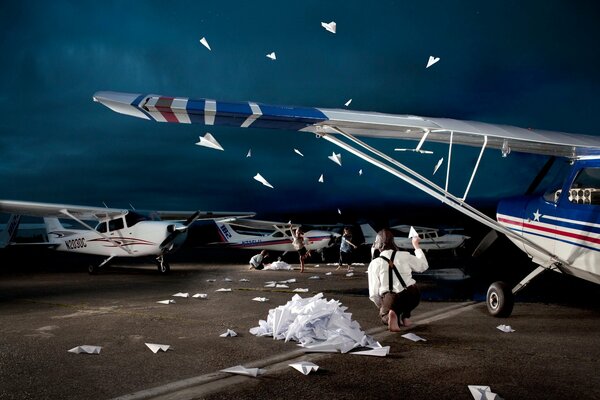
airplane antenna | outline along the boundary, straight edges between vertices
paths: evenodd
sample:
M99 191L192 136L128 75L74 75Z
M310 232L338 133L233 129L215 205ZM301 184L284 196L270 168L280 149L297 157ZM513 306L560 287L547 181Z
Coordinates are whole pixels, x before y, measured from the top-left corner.
M135 211L135 207L130 203L129 204L130 208Z
M103 200L102 204L106 207L104 208L109 208L105 202Z

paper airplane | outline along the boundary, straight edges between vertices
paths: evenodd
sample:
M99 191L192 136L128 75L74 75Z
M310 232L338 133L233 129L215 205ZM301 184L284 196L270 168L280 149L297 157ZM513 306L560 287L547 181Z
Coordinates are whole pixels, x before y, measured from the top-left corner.
M301 153L298 149L294 149L294 152L299 155L303 157L304 157L303 153Z
M474 385L468 385L469 390L475 400L502 400L502 398L495 393L490 390L492 389L488 386Z
M226 329L228 330L224 333L219 336L222 337L233 337L237 336L237 333L234 331L230 329Z
M295 283L298 281L294 278L292 278L287 280L281 281L276 282L278 283Z
M176 297L182 297L187 298L189 297L189 293L184 293L181 292L177 293L171 296Z
M276 53L274 52L272 52L268 54L267 53L266 57L272 60L276 60Z
M264 287L269 288L274 288L276 285L276 283L266 283L268 284L264 285Z
M498 326L497 325L497 330L498 329L506 333L510 333L515 331L510 325L506 325L502 324Z
M362 176L363 172L363 171L361 168L359 171L359 176Z
M334 151L331 156L328 156L328 158L337 164L341 166L342 165L341 158L341 153L336 154Z
M419 235L416 230L415 230L413 226L411 226L409 232L408 238L419 237Z
M198 298L205 299L207 298L207 294L199 293L192 295L193 298Z
M223 147L219 144L217 140L209 133L205 133L204 137L199 137L199 142L196 143L196 145L215 149L219 150L224 151Z
M430 56L428 60L428 62L426 68L428 68L433 65L437 63L440 59L441 58L437 57Z
M333 274L331 273L333 272L328 272L324 274L328 276Z
M270 299L263 297L256 297L252 299L253 301L262 302L266 302Z
M68 350L68 352L79 354L83 353L88 354L100 354L101 348L103 348L99 346L85 345L81 345Z
M324 181L324 179L323 174L321 174L318 180L318 182L323 183Z
M354 276L354 273L352 272L350 272L344 275L347 277L350 277Z
M219 288L221 289L217 289L216 292L230 292L233 290L230 288Z
M338 207L337 211L339 215L340 214L341 216L342 213L340 209Z
M313 280L317 280L321 279L320 276L316 275L314 276L312 276L307 279Z
M254 177L254 179L266 186L272 188L274 188L265 178L260 175L260 173L257 173Z
M223 279L223 281L228 282L232 282L232 279L227 277Z
M205 37L203 37L198 41L203 45L209 50L211 50L211 48L207 41Z
M175 303L175 300L172 300L171 299L167 300L157 301L157 303L162 304L171 304Z
M240 282L250 282L250 280L245 278L243 278L238 281Z
M216 279L207 279L206 282L216 282Z
M433 175L435 175L435 174L438 170L442 164L444 160L443 156L437 163L435 167L434 168Z
M330 23L321 22L321 26L326 30L334 34L336 33L336 22L334 21L328 22Z
M224 372L243 375L255 377L264 373L265 371L264 369L254 368L246 368L240 365L232 367L225 369L219 371Z
M308 292L308 288L297 288L293 290L293 292L300 293L304 293Z
M413 148L396 148L393 150L401 152L408 152L408 151L412 152L416 152L422 154L434 154L434 152L429 150L424 150Z
M402 337L412 341L414 342L421 341L425 341L427 340L413 333L408 333L403 335L402 336Z
M390 346L384 346L386 347L377 348L369 350L353 352L349 354L358 355L375 356L382 357L386 356L389 352L390 348Z
M302 374L307 375L311 372L315 372L318 370L319 366L311 362L303 361L302 362L298 362L290 364L287 364L291 367L297 370L302 373Z
M353 99L349 99L345 104L346 108L347 107L351 104L352 100Z
M170 345L158 344L149 343L145 343L145 344L152 352L156 354L159 350L163 350L161 351L166 352L170 347Z
M289 288L289 286L284 284L277 284L276 283L275 288Z
M250 148L247 153L246 158L250 158L252 155L252 151Z

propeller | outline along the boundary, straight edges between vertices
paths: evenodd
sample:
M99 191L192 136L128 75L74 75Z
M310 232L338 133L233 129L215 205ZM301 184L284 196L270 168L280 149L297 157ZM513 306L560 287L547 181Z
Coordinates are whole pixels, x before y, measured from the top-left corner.
M186 232L189 226L200 217L200 211L197 211L189 217L183 224L182 226L178 226L174 224L167 225L167 231L169 234L162 242L159 247L162 253L172 250L175 239L182 233Z

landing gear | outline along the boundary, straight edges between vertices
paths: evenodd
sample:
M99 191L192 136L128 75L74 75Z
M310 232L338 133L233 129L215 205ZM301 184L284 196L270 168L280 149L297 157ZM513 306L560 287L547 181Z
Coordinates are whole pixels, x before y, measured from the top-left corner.
M168 274L170 271L170 265L165 261L163 256L162 255L156 258L158 271L162 274Z
M101 267L102 267L108 263L114 256L111 256L98 265L90 264L88 267L88 271L90 275L94 275L98 273Z
M487 291L486 302L489 313L493 316L498 317L508 317L512 312L514 304L514 297L512 292L504 282L497 281L491 284Z

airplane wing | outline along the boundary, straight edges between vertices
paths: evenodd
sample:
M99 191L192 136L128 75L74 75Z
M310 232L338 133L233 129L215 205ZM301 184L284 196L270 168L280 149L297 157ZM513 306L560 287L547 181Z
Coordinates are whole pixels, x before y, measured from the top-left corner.
M239 212L217 211L201 211L195 220L216 220L226 218L232 218L236 219L241 218L252 218L257 214L253 212ZM183 221L187 219L197 211L156 211L154 212L161 220L176 221Z
M541 130L527 129L510 126L442 118L433 118L409 115L398 115L347 110L270 105L251 102L224 102L206 99L195 99L148 94L135 94L115 92L96 92L92 98L116 112L158 122L216 125L308 131L317 134L333 134L346 133L350 135L438 142L459 144L480 147L485 140L487 148L501 149L505 154L514 151L572 158L600 155L600 137Z
M129 211L125 209L120 209L97 207L91 207L74 205L47 203L22 201L0 200L0 212L37 217L70 218L69 214L81 220L98 220L115 217L126 214Z
M239 218L232 221L227 221L228 224L235 226L246 228L261 230L266 230L285 229L285 230L289 229L289 224L282 222L259 220ZM292 224L293 229L300 227L300 224Z

